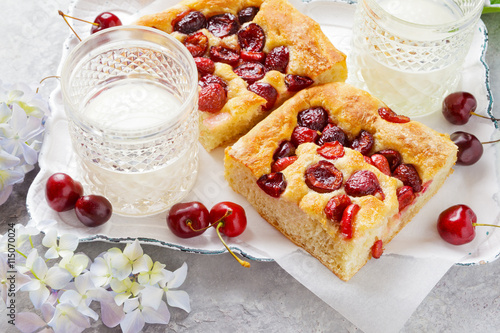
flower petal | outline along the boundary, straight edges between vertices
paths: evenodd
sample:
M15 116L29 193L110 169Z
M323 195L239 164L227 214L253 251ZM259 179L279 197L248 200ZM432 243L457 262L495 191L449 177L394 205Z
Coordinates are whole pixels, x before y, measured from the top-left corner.
M164 293L163 289L156 287L147 285L141 291L141 304L152 308L156 311L160 305Z
M29 296L31 301L36 309L39 309L42 305L48 298L50 294L49 290L44 286L46 285L41 285L39 289L32 291L29 292Z
M173 307L177 307L182 309L189 313L191 311L190 304L189 296L185 291L179 290L169 290L166 294L168 304Z
M135 274L143 272L147 272L152 268L153 264L153 263L149 255L145 254L135 260L133 264L133 268L132 273Z
M79 242L79 237L73 234L64 234L60 237L59 244L59 248L66 250L73 251L71 252L75 251L78 246Z
M73 277L68 271L57 266L55 266L50 268L45 279L46 284L52 288L58 290L63 288L70 282Z
M137 310L134 311L125 315L124 319L120 322L120 326L122 330L123 333L137 333L141 331L145 324L144 318L143 317L141 311Z
M45 326L46 322L39 317L39 316L34 313L26 312L16 313L16 318L15 325L17 329L24 333L29 333L37 331L40 328Z
M124 318L125 314L122 307L117 305L113 299L110 301L104 301L100 302L101 310L101 318L103 323L108 327L114 327L118 325L122 320Z
M157 310L155 310L149 307L144 307L143 311L142 312L144 319L146 323L157 324L168 324L168 323L170 319L170 313L167 306L165 303L166 302L162 302Z
M124 255L131 260L134 261L143 255L143 250L137 238L134 242L127 244L123 252Z
M184 282L187 275L187 269L188 267L186 263L183 263L183 265L175 271L173 272L174 274L174 278L170 280L167 284L167 286L169 289L173 288L177 288L182 285L183 281Z

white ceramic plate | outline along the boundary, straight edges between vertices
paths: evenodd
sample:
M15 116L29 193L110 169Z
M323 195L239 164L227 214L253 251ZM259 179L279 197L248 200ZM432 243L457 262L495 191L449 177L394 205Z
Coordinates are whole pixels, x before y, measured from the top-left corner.
M74 153L71 147L60 91L56 89L52 94L50 102L52 115L48 122L44 144L39 160L41 170L28 191L27 204L33 223L43 229L45 224L40 222L49 219L55 220L60 233L76 233L82 241L103 240L113 242L125 242L137 238L141 241L184 251L208 254L218 254L226 251L212 229L198 237L190 239L180 239L170 233L165 223L166 213L144 218L134 218L115 215L105 225L95 228L88 228L81 225L73 212L56 213L46 205L44 193L46 179L55 172L65 172L79 180ZM470 169L458 168L442 189L400 234L386 247L385 252L422 257L431 256L461 258L458 262L465 264L492 261L500 252L500 233L487 228L479 232L473 243L455 248L443 242L435 230L435 218L444 208L459 202L469 204L476 210L481 221L498 224L499 208L493 197L498 193L498 180L495 170L496 162L490 148L485 151L491 158L483 158L479 163ZM244 198L234 193L228 186L223 177L223 149L218 149L209 154L201 148L199 177L193 191L186 200L199 200L209 208L218 201L229 200L241 204L246 210L249 222L247 229L241 236L227 240L231 248L249 258L257 260L272 260L293 251L297 248L260 217ZM308 3L292 0L293 4L301 11L319 22L324 32L340 50L348 54L354 8L353 1L314 1ZM477 97L480 112L491 113L493 103L489 86L488 69L484 60L487 44L487 31L480 21L464 71L462 88L471 91ZM134 0L130 1L112 0L103 2L99 0L77 0L71 11L72 15L92 21L98 13L105 11L115 12L126 25L143 14L161 11L175 4L177 0ZM418 119L437 130L450 133L456 130L437 116ZM467 129L474 133L492 133L491 124L480 123ZM79 41L71 34L65 42L62 63L69 52ZM74 21L74 28L82 38L88 36L90 29L88 25Z

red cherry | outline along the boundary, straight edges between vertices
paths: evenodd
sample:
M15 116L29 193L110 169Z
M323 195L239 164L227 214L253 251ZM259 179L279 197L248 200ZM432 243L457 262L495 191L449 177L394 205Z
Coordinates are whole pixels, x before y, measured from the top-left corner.
M79 198L76 203L75 208L75 212L78 219L85 225L89 227L94 227L102 225L110 219L112 214L112 206L110 202L104 197L99 195L87 195Z
M210 215L207 208L201 202L188 202L186 203L178 203L172 206L167 217L167 224L174 235L183 238L189 238L200 235L206 230L209 225L209 221Z
M458 125L462 125L467 123L472 114L475 110L477 106L477 102L474 96L467 92L454 92L446 97L443 102L442 109L443 114L446 119L451 123Z
M471 208L463 204L459 204L448 208L439 215L437 226L438 231L441 237L446 241L454 245L462 245L471 242L475 236L475 225L477 218L475 214Z
M217 222L222 224L219 229L222 233L229 237L235 237L241 234L245 229L247 224L247 220L245 212L243 208L239 205L235 203L231 202L220 202L213 206L210 212L210 223L213 224Z
M457 164L464 165L471 165L477 162L481 157L483 153L483 148L482 144L477 137L472 134L466 132L458 131L450 134L450 139L457 145L458 149L457 160Z
M250 267L250 263L244 261L237 257L231 249L227 245L221 235L221 232L230 237L234 237L239 235L246 229L247 222L246 214L242 206L232 202L220 202L213 206L210 212L210 222L216 229L217 235L222 243L228 251L242 266L247 268Z
M104 29L116 26L121 26L122 24L121 20L114 14L109 12L103 12L96 17L94 21L97 25L92 25L91 32L91 34L95 33Z
M74 180L68 175L64 173L56 173L50 176L46 184L46 193L45 193L48 204L51 208L58 212L68 211L74 208L77 201L83 194L83 188L80 182Z

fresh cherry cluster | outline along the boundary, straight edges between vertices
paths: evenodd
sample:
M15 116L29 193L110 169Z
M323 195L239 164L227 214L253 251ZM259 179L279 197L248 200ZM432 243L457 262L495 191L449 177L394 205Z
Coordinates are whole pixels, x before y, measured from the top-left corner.
M243 233L247 225L247 219L243 207L233 202L227 201L216 203L209 212L205 205L200 202L192 201L193 202L179 203L172 206L167 217L167 225L174 235L183 238L190 238L200 235L211 227L215 227L218 237L226 248L241 265L245 267L250 267L249 263L238 258L229 248L223 239L220 233L222 233L229 237L236 237Z
M180 13L172 22L173 31L187 35L183 42L194 58L199 74L199 84L201 88L199 95L199 109L206 112L215 113L221 110L227 100L227 83L221 78L215 75L215 63L223 63L232 66L234 72L248 83L248 90L262 97L267 101L262 110L272 109L278 97L278 92L272 85L260 81L268 71L274 70L285 74L284 81L288 91L296 92L309 86L315 82L309 77L286 73L290 57L289 50L286 46L277 46L266 54L263 50L266 42L266 36L264 30L257 23L252 22L259 11L258 7L251 6L242 9L235 15L227 12L209 17L198 11L190 10ZM237 47L229 47L223 43L219 45L210 46L209 38L202 29L208 30L212 36L220 39L236 34L238 43Z
M112 214L112 205L105 197L98 195L83 195L83 188L81 183L64 173L56 173L50 176L46 184L46 199L49 207L58 212L68 211L74 209L77 217L83 224L89 227L94 227L102 225L110 219Z
M443 211L439 216L437 224L437 228L440 235L445 241L454 245L461 245L471 242L475 237L475 226L488 226L499 227L495 225L476 223L477 219L476 215L470 207L462 204L458 204L450 207ZM443 102L442 109L443 116L451 123L457 125L465 125L473 115L479 117L497 121L500 120L476 114L477 102L474 96L467 92L459 91L451 94L446 97ZM464 165L471 165L479 161L483 153L483 144L494 143L500 140L482 142L473 134L462 131L456 131L450 135L450 139L458 146L457 164Z

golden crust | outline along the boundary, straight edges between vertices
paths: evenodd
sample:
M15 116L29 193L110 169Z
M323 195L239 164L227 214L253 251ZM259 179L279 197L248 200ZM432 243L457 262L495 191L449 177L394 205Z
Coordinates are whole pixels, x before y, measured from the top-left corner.
M457 148L448 137L433 130L418 122L394 123L382 119L377 110L385 104L366 92L344 83L330 83L300 91L225 151L226 178L235 191L244 195L263 217L295 243L313 255L342 279L347 281L371 256L371 246L379 239L386 244L401 230L443 184L456 160ZM261 176L271 172L270 168L275 150L283 140L289 140L297 122L297 115L300 111L319 105L328 111L330 120L345 131L351 140L363 129L374 135L375 145L371 153L384 149L394 149L401 154L404 162L415 166L422 180L423 190L417 194L412 204L400 212L396 190L404 185L400 180L386 175L367 162L359 152L345 147L345 156L331 161L342 173L345 181L356 171L369 170L376 175L384 196L383 200L374 196L351 197L352 202L361 206L353 224L354 233L352 239L345 239L340 232L338 224L330 221L323 210L330 198L345 193L344 186L331 193L317 193L305 184L304 173L307 167L325 158L317 153L318 145L311 143L301 144L296 150L297 160L282 171L287 183L286 189L278 199L270 197L257 187L256 180ZM296 223L293 218L277 208L278 206L290 211L300 212L301 221Z
M266 40L263 52L268 52L278 46L288 46L290 58L286 73L307 76L314 80L314 85L337 81L344 81L347 77L346 56L335 48L321 30L319 24L302 14L285 0L211 0L207 1L195 0L184 0L173 7L160 13L142 17L135 23L157 28L173 35L182 42L187 36L173 31L172 22L178 15L189 10L196 10L201 12L207 17L227 12L236 15L241 9L251 6L260 7L259 11L252 22L257 23L265 32ZM263 98L247 90L248 83L235 74L229 65L217 64L214 74L223 78L229 87L226 105L222 110L215 114L200 111L200 142L209 151L217 147L234 142L270 113L262 109L266 102ZM271 84L279 93L275 109L294 94L288 91L284 81L285 74L270 70L261 81ZM221 45L235 49L239 48L237 37L233 35L221 39L213 36L206 28L201 31L209 38L209 46Z

